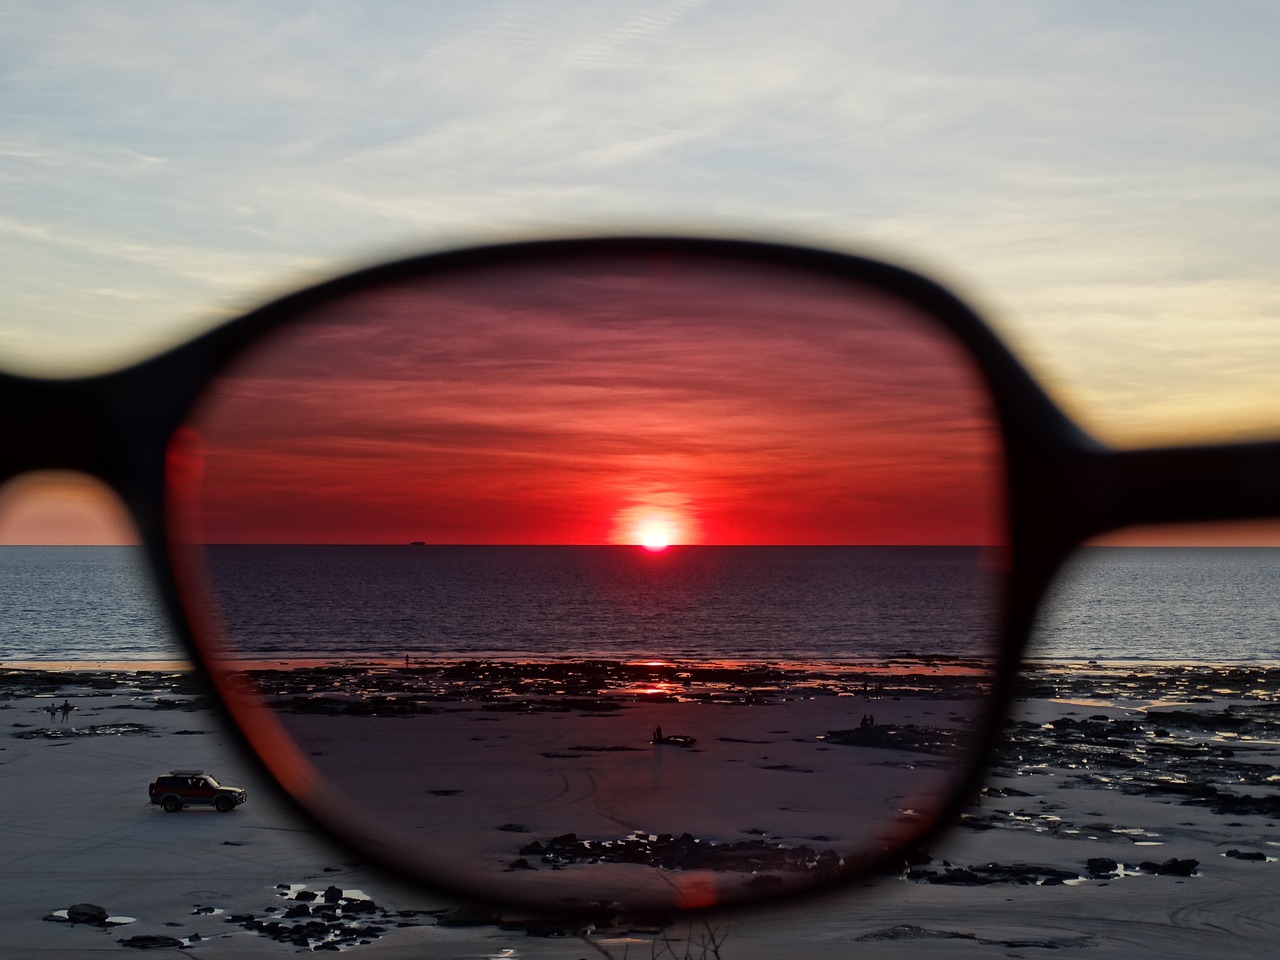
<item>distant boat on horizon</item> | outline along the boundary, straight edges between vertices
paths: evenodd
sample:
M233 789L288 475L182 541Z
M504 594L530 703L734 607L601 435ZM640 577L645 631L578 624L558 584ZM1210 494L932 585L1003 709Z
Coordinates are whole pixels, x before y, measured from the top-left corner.
M413 540L415 541L410 541L408 545L411 547L425 547L427 542L420 540Z

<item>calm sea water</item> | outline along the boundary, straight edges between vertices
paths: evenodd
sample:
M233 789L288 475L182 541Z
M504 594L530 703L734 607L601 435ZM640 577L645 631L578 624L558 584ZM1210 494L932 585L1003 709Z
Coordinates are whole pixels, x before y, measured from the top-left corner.
M290 655L302 649L334 656L371 655L396 659L407 654L560 657L735 659L848 659L922 653L974 655L991 649L993 584L981 550L962 548L683 547L652 554L637 547L341 547L219 547L211 551L211 570L228 601L225 614L250 655Z
M181 657L146 573L140 547L0 546L0 663L18 660L116 660L175 659Z
M985 654L990 650L992 583L983 552L966 548L674 548L658 555L624 547L225 547L214 550L213 573L229 600L226 613L248 656L281 657L507 656L783 660L837 660L892 656ZM1033 655L1048 658L1203 662L1280 661L1280 549L1091 548L1064 574L1044 612ZM140 550L126 547L0 547L0 660L166 660L180 656L141 565Z

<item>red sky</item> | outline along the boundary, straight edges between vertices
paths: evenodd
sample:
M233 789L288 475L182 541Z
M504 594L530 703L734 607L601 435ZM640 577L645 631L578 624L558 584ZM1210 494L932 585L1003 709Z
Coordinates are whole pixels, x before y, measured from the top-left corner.
M566 263L385 289L337 303L278 337L225 378L192 422L204 451L200 538L218 542L636 543L646 522L664 523L673 543L999 543L997 441L975 376L955 348L941 340L906 306L879 293L810 277L706 261L647 260Z

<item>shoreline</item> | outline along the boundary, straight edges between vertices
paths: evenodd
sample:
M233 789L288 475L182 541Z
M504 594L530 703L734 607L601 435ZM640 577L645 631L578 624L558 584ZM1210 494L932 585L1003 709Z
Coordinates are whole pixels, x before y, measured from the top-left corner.
M907 654L901 656L857 659L811 658L803 660L719 657L712 661L690 658L621 657L604 654L551 656L545 654L494 652L439 654L410 657L411 664L431 667L460 662L565 663L581 661L642 665L680 666L694 664L713 664L735 667L750 666L849 669L875 669L885 664L912 663L926 664L940 661L975 662L977 658L951 655L913 657ZM1056 657L1027 656L1022 660L1022 668L1036 671L1062 669L1075 671L1129 669L1241 669L1280 670L1280 660L1265 659L1213 660ZM123 659L22 659L0 660L0 671L10 669L43 670L58 672L89 670L194 670L193 662L184 658L127 660ZM351 657L295 657L239 658L231 662L245 669L303 666L341 665L383 667L404 666L404 657Z
M773 907L755 906L709 920L728 932L725 959L860 957L900 960L922 956L988 957L993 947L1035 958L1043 949L1080 947L1092 960L1135 957L1268 956L1280 930L1280 672L1244 665L1125 665L1115 670L1030 670L983 791L947 836L917 852L899 873ZM282 956L293 947L227 919L246 916L266 925L305 905L290 897L295 887L318 895L329 886L366 894L391 915L382 934L355 948L372 956L486 957L509 949L534 960L590 955L591 946L529 937L511 910L478 915L475 927L450 927L439 922L457 902L404 887L321 842L281 805L220 729L189 671L43 671L31 686L0 665L0 761L7 783L0 805L10 862L0 874L0 941L24 956L77 954L140 933L192 938L184 950L194 956ZM768 745L722 742L713 729L701 754L666 747L664 762L725 778L730 797L739 771L778 764L812 770L818 743L793 739L847 700L855 717L866 708L860 699L823 696L791 710L785 704L642 701L602 716L485 711L479 702L453 701L442 715L354 717L361 730L402 737L423 719L453 726L496 764L546 752L572 754L553 761L575 777L620 769L650 756L644 749L611 753L560 748L623 745L646 737L654 710L673 709L704 724L721 715L738 740L769 740ZM464 830L480 831L507 860L532 840L547 841L539 814L496 821L484 803L503 785L442 767L430 802ZM250 791L250 801L228 817L200 810L170 816L147 804L144 784L161 771L194 764ZM628 944L646 954L657 936L694 936L699 921L678 921L659 929L627 922L599 928L591 940L621 957ZM108 931L41 918L85 901L135 921ZM716 821L740 831L769 812L747 795ZM55 696L77 706L68 723L48 722L38 710ZM810 797L823 774L776 771ZM584 796L565 809L568 820L587 823L592 802ZM332 717L280 714L291 722L323 729ZM803 835L805 826L777 821L772 835ZM590 879L592 864L564 864L561 871ZM531 854L524 858L549 877L552 867ZM526 741L501 740L498 732L521 732ZM519 821L529 833L493 829Z

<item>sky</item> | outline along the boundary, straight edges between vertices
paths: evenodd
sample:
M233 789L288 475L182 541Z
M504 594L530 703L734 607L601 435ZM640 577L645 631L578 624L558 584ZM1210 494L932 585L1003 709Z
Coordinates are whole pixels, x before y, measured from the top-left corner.
M941 339L926 313L882 291L796 271L667 255L558 259L353 294L314 312L224 373L197 409L172 460L185 536L195 542L633 544L1000 544L1000 449L989 401L973 363L955 344Z
M1118 444L1273 436L1280 432L1280 392L1273 387L1280 354L1280 64L1274 56L1280 8L1267 2L792 2L519 2L42 3L0 2L0 366L13 371L61 373L110 367L153 352L291 288L385 256L494 240L551 235L662 231L783 239L903 260L953 286L979 309L1065 408L1099 438ZM21 537L91 499L78 485L62 482Z

